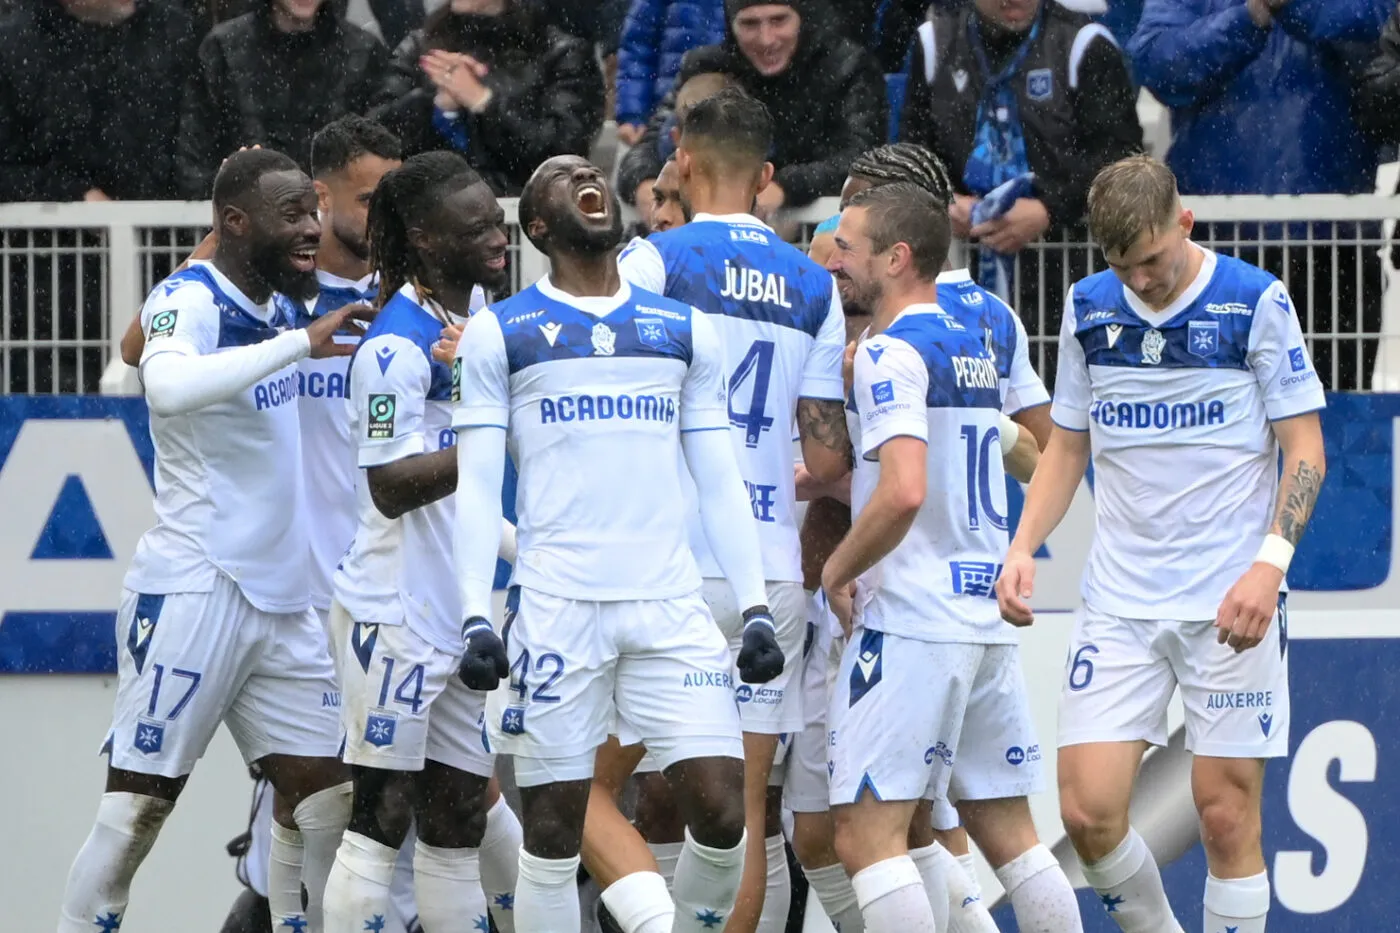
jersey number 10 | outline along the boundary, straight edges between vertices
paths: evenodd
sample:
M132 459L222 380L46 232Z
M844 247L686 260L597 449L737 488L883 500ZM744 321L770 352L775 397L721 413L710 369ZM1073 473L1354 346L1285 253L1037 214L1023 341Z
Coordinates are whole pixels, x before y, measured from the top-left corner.
M962 425L960 432L966 447L966 488L969 530L980 530L983 518L997 530L1004 531L1008 530L1008 522L1006 517L997 513L992 496L991 457L1001 458L998 428L992 427L981 433L977 425Z

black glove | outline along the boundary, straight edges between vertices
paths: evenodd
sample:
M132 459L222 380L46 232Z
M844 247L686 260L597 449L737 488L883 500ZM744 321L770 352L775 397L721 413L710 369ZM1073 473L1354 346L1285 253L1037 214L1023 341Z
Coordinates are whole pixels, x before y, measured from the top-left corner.
M495 689L501 680L507 676L509 667L505 646L502 640L495 632L488 620L478 615L465 620L462 632L464 651L459 668L459 677L469 689L487 691Z
M744 626L742 645L737 661L741 679L745 683L767 683L782 673L784 666L784 656L776 638L774 622L766 604L748 608L743 614Z

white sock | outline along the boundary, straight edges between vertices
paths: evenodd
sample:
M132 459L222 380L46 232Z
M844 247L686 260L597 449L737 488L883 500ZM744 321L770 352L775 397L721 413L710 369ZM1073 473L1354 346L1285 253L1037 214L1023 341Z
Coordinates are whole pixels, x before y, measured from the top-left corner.
M347 782L310 794L294 808L293 816L302 837L304 848L302 884L306 891L306 918L312 932L324 929L323 916L324 890L333 864L351 816L353 793L353 783Z
M1204 896L1204 933L1264 933L1271 897L1268 876L1265 872L1250 877L1235 879L1220 879L1208 874Z
M59 933L91 933L99 929L115 930L119 927L128 902L130 884L138 867L149 852L165 820L173 808L173 803L144 795L110 792L102 794L92 830L71 867L61 904Z
M324 933L362 933L384 923L390 912L390 886L394 875L398 851L358 833L346 831L343 838L324 889L325 905Z
M485 830L479 851L481 883L491 915L499 933L515 933L514 903L519 867L519 854L522 841L522 828L516 815L502 796L488 812Z
M1038 844L995 871L996 875L1010 897L1019 928L1024 933L1079 933L1083 927L1075 892L1053 854L1042 844Z
M956 858L971 886L972 895L980 899L982 894L974 857L970 852L956 857Z
M282 826L273 819L271 826L267 886L267 896L273 929L299 930L305 928L306 920L301 898L304 855L303 840L300 831Z
M766 870L766 881L765 898L755 933L785 933L791 902L791 881L784 836L780 834L765 838Z
M1091 864L1081 862L1086 879L1098 894L1106 911L1125 933L1182 933L1180 925L1174 916L1166 897L1158 868L1144 841L1136 831L1130 827L1127 836L1109 855Z
M658 866L658 871L667 884L668 889L673 886L676 873L677 864L684 846L683 841L673 843L648 843L648 847Z
M859 904L866 929L880 933L893 930L902 933L937 933L934 916L917 867L909 856L905 855L880 861L856 873L851 880Z
M514 910L516 929L530 931L570 933L581 928L581 914L577 883L577 874L580 860L578 856L566 859L544 859L532 855L522 848L519 854L519 869Z
M601 900L624 933L669 933L673 923L674 905L664 879L660 874L652 872L635 872L622 877L601 892Z
M489 930L489 925L486 899L481 887L478 849L472 848L444 848L429 846L419 839L415 843L413 867L417 910L420 922L425 930Z
M919 873L937 929L948 930L950 917L950 902L949 893L950 875L955 873L960 875L962 871L956 860L936 841L928 846L910 850L908 854Z
M737 896L743 868L746 833L742 834L737 846L727 850L707 847L696 842L687 828L682 851L678 859L673 887L673 897L676 909L672 929L673 933L712 933L727 921Z
M815 894L837 933L864 933L864 922L855 892L843 866L838 863L820 868L803 869L810 888Z

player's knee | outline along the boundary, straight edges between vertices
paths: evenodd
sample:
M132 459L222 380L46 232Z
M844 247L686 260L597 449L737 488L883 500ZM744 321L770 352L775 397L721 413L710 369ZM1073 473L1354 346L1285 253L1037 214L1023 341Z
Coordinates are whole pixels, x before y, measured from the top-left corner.
M690 823L689 827L692 837L701 844L715 849L730 849L740 844L744 836L745 824L745 810L742 795L730 796L725 794L708 792L703 793L698 812L704 816Z
M357 769L354 789L349 830L392 848L398 848L406 836L413 819L414 803L411 782L406 774L367 768Z
M658 772L636 774L637 794L634 819L638 831L649 844L682 842L684 838L684 822L665 776Z
M1203 800L1199 810L1202 843L1209 854L1231 858L1245 850L1258 845L1260 834L1259 820L1243 795L1223 794Z
M807 870L825 867L836 863L838 858L834 845L834 829L829 811L822 813L794 813L792 844L793 850L800 864Z
M1069 789L1062 789L1060 804L1062 824L1078 852L1082 855L1093 858L1109 853L1126 833L1128 821L1126 812L1118 813L1086 796Z

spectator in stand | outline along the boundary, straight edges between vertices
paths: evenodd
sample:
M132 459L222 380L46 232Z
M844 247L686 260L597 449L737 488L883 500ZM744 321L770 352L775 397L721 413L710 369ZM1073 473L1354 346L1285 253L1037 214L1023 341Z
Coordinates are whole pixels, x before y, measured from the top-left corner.
M721 43L726 33L724 0L633 0L623 27L618 53L616 117L619 140L629 146L638 144L646 131L649 118L656 106L674 86L683 56L693 48Z
M1361 130L1352 110L1357 76L1372 55L1394 0L1148 0L1129 48L1138 79L1171 110L1172 144L1167 157L1183 195L1365 193L1375 190L1379 148ZM1381 321L1382 266L1375 247L1347 244L1379 238L1379 224L1311 224L1311 235L1329 242L1328 248L1286 247L1280 241L1306 239L1310 225L1200 224L1196 238L1265 243L1237 252L1285 281L1305 332L1316 336L1309 347L1316 369L1327 389L1350 390L1368 386L1378 341L1355 339L1359 332L1378 334ZM1332 333L1352 337L1333 346Z
M775 120L775 145L770 160L776 168L773 182L758 195L757 215L769 219L782 207L802 207L819 197L838 194L850 163L861 152L878 144L885 137L886 115L884 83L875 61L863 48L828 30L819 17L806 16L809 0L764 3L751 0L725 0L728 31L722 43L696 48L685 55L674 88L653 114L649 124L660 130L674 114L677 90L698 73L719 72L730 75L742 89L765 104ZM654 146L635 145L619 166L619 195L632 199L657 177L663 161Z
M194 63L197 40L190 17L175 0L31 0L0 21L0 201L54 201L174 198L176 193L173 151L178 128L178 111L169 104L179 96L181 82Z
M1100 168L1141 149L1141 128L1136 115L1136 94L1123 56L1107 28L1050 0L977 0L957 10L933 10L911 47L909 80L901 122L901 138L930 148L952 171L956 194L950 212L955 236L977 242L972 264L981 283L1000 292L1019 311L1031 337L1053 338L1059 331L1064 293L1071 282L1089 273L1087 252L1048 245L1042 250L1020 252L1035 240L1081 243L1088 239L1084 221L1089 186ZM989 193L1019 178L1030 190L993 219L980 220L992 203L979 204ZM1032 338L1032 359L1048 385L1053 382L1054 353Z
M180 189L188 199L209 198L214 175L225 157L242 146L258 145L286 153L309 171L310 141L318 129L343 115L363 113L388 95L390 65L387 49L371 34L337 18L327 0L266 0L258 10L215 26L199 47L199 63L185 89L177 157Z
M545 23L534 8L517 0L453 0L430 15L423 30L412 34L395 53L399 98L372 114L402 139L406 156L439 148L461 153L499 196L517 196L536 167L549 157L565 154L586 155L603 122L604 83L591 43Z
M1355 113L1360 125L1379 142L1388 145L1400 144L1400 6L1397 6L1382 30L1379 53L1363 74L1357 94ZM1400 268L1400 240L1392 244L1392 264Z

